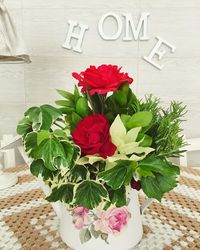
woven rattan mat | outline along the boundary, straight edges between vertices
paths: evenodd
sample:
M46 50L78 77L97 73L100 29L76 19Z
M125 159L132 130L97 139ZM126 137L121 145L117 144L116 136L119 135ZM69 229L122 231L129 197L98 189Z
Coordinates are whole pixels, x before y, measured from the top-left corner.
M14 172L18 174L19 180L18 184L8 189L0 190L0 250L17 250L21 249L26 250L70 250L61 240L58 233L58 219L51 206L44 199L44 195L39 186L36 179L30 175L27 165L9 169L10 172ZM183 249L200 249L200 170L183 167L179 186L171 192L166 194L161 203L155 202L147 209L143 216L144 232L144 237L138 246L133 249L141 250L168 250L172 249L176 250ZM140 200L141 202L145 199L141 194Z

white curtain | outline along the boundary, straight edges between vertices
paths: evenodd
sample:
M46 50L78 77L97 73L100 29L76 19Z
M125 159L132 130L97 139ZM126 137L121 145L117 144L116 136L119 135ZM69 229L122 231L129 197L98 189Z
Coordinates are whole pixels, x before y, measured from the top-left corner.
M4 0L0 0L0 63L22 63L24 62L29 63L30 59L27 53L26 48L24 42L17 29L13 19L10 15L5 5Z

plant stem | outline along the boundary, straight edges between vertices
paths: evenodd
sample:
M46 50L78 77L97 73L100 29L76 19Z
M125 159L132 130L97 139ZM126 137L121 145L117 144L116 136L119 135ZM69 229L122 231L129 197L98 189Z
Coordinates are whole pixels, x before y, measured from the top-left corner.
M90 96L88 89L86 89L87 96L87 100L88 99L92 109L93 113L97 113L97 111L94 105L93 106L93 102Z

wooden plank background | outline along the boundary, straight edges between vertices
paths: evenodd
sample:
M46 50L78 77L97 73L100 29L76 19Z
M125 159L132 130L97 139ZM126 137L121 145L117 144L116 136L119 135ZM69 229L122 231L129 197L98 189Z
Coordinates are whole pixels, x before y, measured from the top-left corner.
M15 134L16 123L22 116L23 112L27 107L43 103L51 103L58 98L54 88L60 88L72 90L75 82L71 76L71 72L75 71L79 72L91 64L96 65L107 63L122 65L124 70L134 77L135 81L133 88L140 97L147 93L152 93L160 97L164 105L175 99L184 102L188 108L187 121L184 125L186 137L200 137L200 62L200 0L150 0L126 0L122 1L118 0L84 1L78 0L4 0L22 31L33 62L28 65L0 65L0 135L7 133ZM120 15L126 12L131 12L136 22L142 11L149 12L150 16L148 25L149 41L133 41L123 42L121 37L116 41L105 41L100 38L97 29L98 21L103 14L111 11ZM67 22L68 18L89 25L89 29L86 33L83 45L83 53L79 54L72 51L66 50L61 47L65 39L68 27ZM157 34L177 47L177 51L173 54L167 53L162 62L165 66L161 72L142 59L143 55L148 55L155 43ZM199 165L198 154L191 154L190 161L192 165ZM107 28L107 32L112 32L116 27L111 22Z

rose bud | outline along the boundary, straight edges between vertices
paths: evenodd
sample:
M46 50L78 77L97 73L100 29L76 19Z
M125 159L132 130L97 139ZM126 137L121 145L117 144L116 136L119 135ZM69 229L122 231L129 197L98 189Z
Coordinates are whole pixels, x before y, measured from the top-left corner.
M138 192L141 188L141 181L140 180L136 181L133 177L131 181L131 186L132 188L137 190Z

